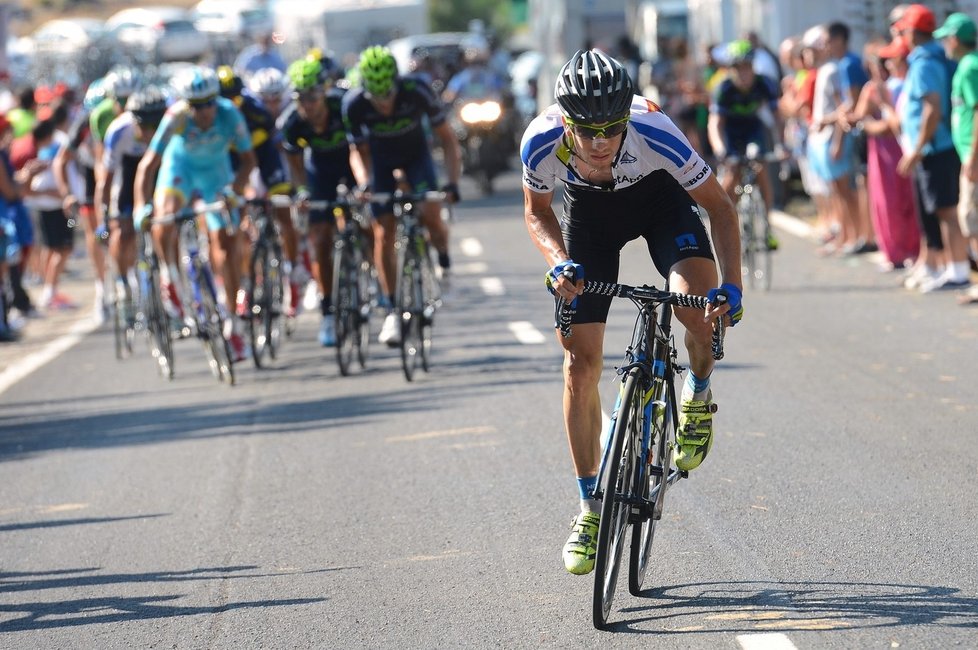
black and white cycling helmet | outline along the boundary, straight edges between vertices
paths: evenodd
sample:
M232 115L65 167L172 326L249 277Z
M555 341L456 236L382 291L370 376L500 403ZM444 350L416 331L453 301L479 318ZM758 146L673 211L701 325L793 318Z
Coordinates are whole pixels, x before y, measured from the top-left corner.
M579 50L561 69L555 86L555 97L562 113L572 122L584 124L602 124L623 119L628 115L634 94L634 85L626 70L619 61L599 51L593 50Z
M103 85L106 95L115 99L124 105L126 101L140 86L140 80L137 74L132 70L128 68L118 68L109 72L103 79Z
M151 85L140 89L131 95L124 108L133 115L136 122L140 124L154 125L159 123L167 109L167 96L159 86Z
M282 96L286 91L288 85L288 81L283 73L279 70L275 68L263 68L256 71L249 80L248 86L252 93L261 97L278 96Z
M206 102L217 97L220 91L220 82L215 71L209 68L200 66L195 66L177 74L171 83L178 96L192 103Z

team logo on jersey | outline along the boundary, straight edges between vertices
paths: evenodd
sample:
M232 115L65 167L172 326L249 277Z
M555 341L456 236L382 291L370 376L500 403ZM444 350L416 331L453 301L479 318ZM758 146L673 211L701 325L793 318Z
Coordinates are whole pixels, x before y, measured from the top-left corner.
M698 250L699 248L695 235L690 233L687 233L675 238L675 241L680 251Z
M648 107L648 112L653 113L661 112L661 109L658 104L646 98L647 109Z
M625 151L622 156L619 162L622 164L630 164L635 163L639 160L635 156Z

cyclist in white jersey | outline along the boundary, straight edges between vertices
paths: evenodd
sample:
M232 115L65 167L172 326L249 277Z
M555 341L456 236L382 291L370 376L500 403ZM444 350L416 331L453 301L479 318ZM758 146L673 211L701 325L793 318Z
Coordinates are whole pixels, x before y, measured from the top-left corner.
M712 320L723 315L731 326L742 317L739 227L735 207L707 165L674 124L652 101L635 95L630 77L618 61L597 51L578 51L560 71L555 91L557 102L530 123L521 145L526 222L531 237L551 268L547 275L557 295L578 302L573 337L557 337L564 349L564 419L582 505L563 553L566 570L580 575L593 571L599 515L593 494L600 457L601 408L598 386L603 364L603 338L611 297L582 293L584 279L617 282L620 249L629 241L644 236L655 267L669 282L669 290L710 296L712 304L706 312L676 307L675 314L687 331L685 341L691 368L682 396L676 464L686 471L699 466L711 446L713 404L709 380L712 369ZM718 286L717 265L697 204L707 210L723 283ZM563 225L551 205L559 181L565 184ZM569 281L562 273L569 269L575 272L576 282ZM725 296L727 304L718 305L717 295Z
M133 223L134 187L137 167L167 108L167 99L162 90L155 86L148 86L137 91L130 96L123 112L110 123L103 142L102 159L97 167L97 175L94 197L96 216L100 223L108 223L109 233L109 253L115 262L119 281L127 297L132 295L128 272L134 267L136 256L136 241Z

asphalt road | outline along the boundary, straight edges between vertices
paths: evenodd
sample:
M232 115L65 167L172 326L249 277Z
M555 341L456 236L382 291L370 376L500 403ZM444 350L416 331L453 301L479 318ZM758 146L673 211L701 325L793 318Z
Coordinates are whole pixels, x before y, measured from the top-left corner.
M559 554L578 500L561 424L561 353L551 333L552 303L542 286L543 264L524 231L516 174L509 175L491 199L478 199L469 185L454 228L456 274L446 306L438 315L432 373L405 383L396 352L374 345L367 371L343 379L330 352L315 344L316 319L306 314L273 370L242 369L233 390L216 384L195 341L177 343L177 377L169 383L157 378L145 351L122 363L113 360L111 331L100 329L0 394L0 648L449 648L464 647L899 648L978 647L978 535L974 521L978 458L975 446L978 312L957 307L951 295L909 295L865 260L818 260L810 243L782 232L772 292L747 294L745 321L727 336L727 357L714 374L717 437L709 461L670 491L645 594L637 599L621 587L610 632L594 631L590 618L592 580L564 573ZM602 389L609 409L616 389L614 370L631 328L631 306L622 303L611 312ZM640 244L625 248L621 280L628 283L659 282Z

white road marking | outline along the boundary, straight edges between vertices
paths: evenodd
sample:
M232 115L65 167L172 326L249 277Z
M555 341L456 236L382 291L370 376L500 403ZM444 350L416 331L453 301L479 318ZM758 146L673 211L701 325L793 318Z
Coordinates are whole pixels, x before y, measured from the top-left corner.
M815 231L813 227L803 220L778 210L772 210L768 212L770 221L773 225L798 237L809 239L814 237Z
M387 437L384 442L412 442L447 437L452 437L470 435L478 435L495 432L496 428L492 426L474 426L447 430L433 431L397 436Z
M508 328L516 337L519 342L528 345L542 344L546 341L546 337L528 321L517 321L508 323Z
M506 291L502 281L497 277L485 277L480 279L480 285L482 290L486 295L493 296L500 296L505 295Z
M477 257L483 254L483 247L477 238L468 237L461 240L459 245L463 254L469 257Z
M796 646L792 643L786 635L781 633L763 633L759 634L745 634L737 636L736 639L743 650L797 650Z
M452 272L456 275L478 275L486 273L489 269L489 265L484 262L468 262L470 263L456 264L452 264Z
M91 317L82 319L71 327L68 333L52 341L40 350L31 354L0 372L0 395L12 386L78 343L89 333L99 326Z

